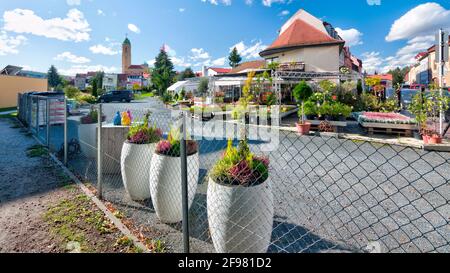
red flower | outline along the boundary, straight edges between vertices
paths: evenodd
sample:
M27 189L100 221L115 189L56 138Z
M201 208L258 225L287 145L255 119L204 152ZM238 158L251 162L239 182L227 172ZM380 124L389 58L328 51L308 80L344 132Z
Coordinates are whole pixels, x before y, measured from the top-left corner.
M338 96L334 95L332 96L332 100L337 101L337 97Z

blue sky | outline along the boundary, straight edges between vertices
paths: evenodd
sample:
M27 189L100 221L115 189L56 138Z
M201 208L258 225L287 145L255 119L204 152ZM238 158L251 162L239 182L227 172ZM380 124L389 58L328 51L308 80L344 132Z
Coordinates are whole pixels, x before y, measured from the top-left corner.
M334 25L350 43L353 54L364 60L366 69L382 71L400 65L410 64L415 54L433 44L433 34L438 27L450 28L450 0L424 1L420 0L203 0L15 0L11 1L0 1L0 66L12 64L39 71L46 71L52 63L64 74L72 75L78 72L101 69L107 72L120 72L121 63L120 46L127 33L133 45L133 64L139 64L153 60L161 46L165 43L178 70L191 65L196 71L203 65L226 66L229 49L236 45L246 60L257 58L259 51L273 42L281 25L300 8Z

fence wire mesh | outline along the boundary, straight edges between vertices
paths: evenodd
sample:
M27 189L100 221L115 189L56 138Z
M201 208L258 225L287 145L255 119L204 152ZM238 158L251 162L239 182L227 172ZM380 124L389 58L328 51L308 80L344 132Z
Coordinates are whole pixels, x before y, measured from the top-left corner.
M187 118L187 167L190 252L271 252L278 253L325 252L450 252L450 152L431 152L408 147L342 139L333 135L319 136L300 136L293 131L281 131L276 127L249 125L246 129L249 136L248 145L251 155L238 137L244 127L236 122L219 120L203 121L189 116ZM142 236L164 242L164 252L183 252L181 155L178 141L182 131L179 112L175 114L156 103L147 109L137 104L105 104L100 114L97 105L85 110L83 116L70 116L67 120L68 127L69 167L85 182L96 188L101 181L102 198L115 208L117 216L134 227ZM97 149L99 142L97 135L99 115L104 117L100 142L102 146L102 180L98 181ZM126 125L114 126L114 120L127 121L123 113L131 111L133 128ZM158 142L151 137L159 134L167 141ZM143 126L147 112L151 111L148 121L149 126ZM152 128L151 132L136 133L143 128ZM229 138L236 149L229 149ZM54 132L61 135L61 129ZM130 139L130 129L134 134Z

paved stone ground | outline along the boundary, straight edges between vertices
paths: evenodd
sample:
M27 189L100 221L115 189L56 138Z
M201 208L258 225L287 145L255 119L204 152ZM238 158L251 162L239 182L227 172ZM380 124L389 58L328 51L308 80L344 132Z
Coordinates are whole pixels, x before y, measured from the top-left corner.
M275 199L275 217L270 252L294 252L363 251L373 242L380 245L382 252L450 252L450 183L450 154L431 152L395 145L374 144L370 142L322 137L300 137L294 132L278 132L280 142L268 153L271 161L270 175ZM208 252L213 250L209 233L206 209L206 175L226 147L226 140L204 139L200 141L200 180L196 198L190 212L191 237L198 242L193 248L193 252ZM170 241L174 252L181 249L181 229L179 224L168 228L157 219L150 201L140 204L130 201L123 187L120 175L105 177L105 198L120 206L122 210L141 226L161 231L161 239ZM96 178L95 162L79 157L70 163L74 168L94 182ZM252 151L259 153L266 142L259 140L250 141ZM216 132L210 128L205 130L207 136L223 136L221 132ZM159 121L167 127L168 119ZM233 124L226 124L232 130L236 130Z

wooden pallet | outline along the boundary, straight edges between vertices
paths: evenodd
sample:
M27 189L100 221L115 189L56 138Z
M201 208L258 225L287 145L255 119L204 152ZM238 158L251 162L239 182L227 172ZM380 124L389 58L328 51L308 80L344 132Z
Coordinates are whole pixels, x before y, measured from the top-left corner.
M370 135L379 134L394 135L407 137L411 137L413 136L413 132L416 128L416 126L415 125L407 124L398 124L376 123L368 123L364 122L360 125L365 128L369 136Z

